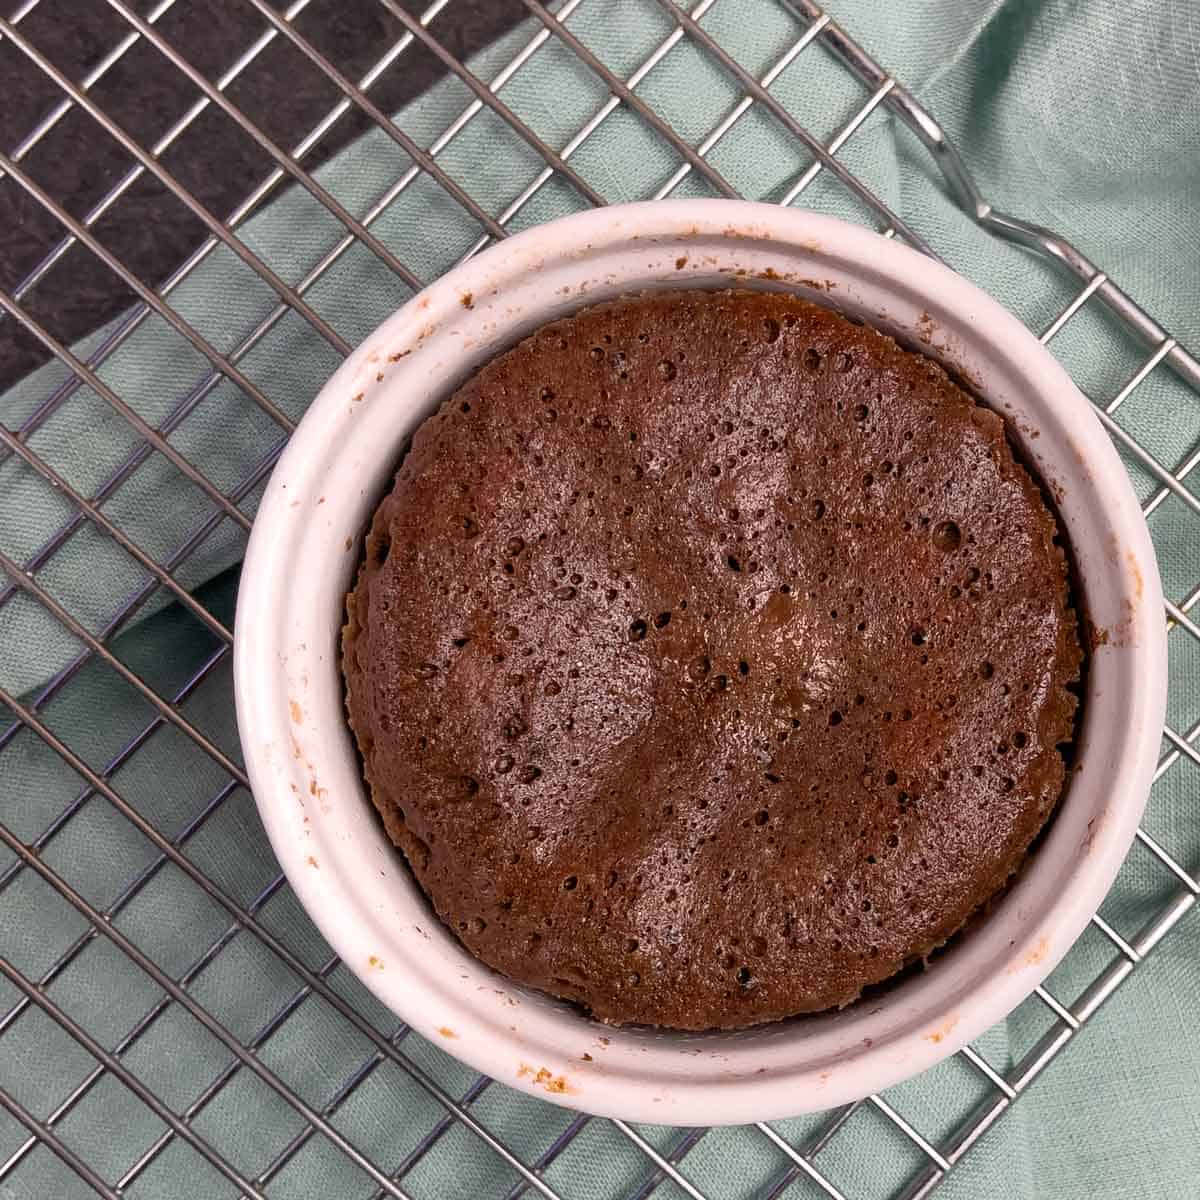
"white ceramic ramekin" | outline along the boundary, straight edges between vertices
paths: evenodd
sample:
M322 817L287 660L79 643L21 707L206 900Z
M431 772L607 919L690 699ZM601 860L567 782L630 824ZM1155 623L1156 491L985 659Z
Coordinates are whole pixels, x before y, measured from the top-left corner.
M747 1122L824 1108L862 1097L932 1065L1002 1018L1048 974L1094 914L1132 841L1155 767L1165 703L1165 627L1160 586L1150 541L1128 478L1090 406L1055 360L1017 320L961 277L903 246L858 227L799 211L732 201L668 201L595 210L514 236L439 279L371 334L321 390L276 468L255 522L242 576L235 653L239 729L257 804L276 853L303 905L346 964L403 1020L462 1060L511 1086L596 1114L682 1125ZM1073 548L1089 619L1102 634L1088 670L1078 770L1048 835L995 911L923 973L846 1010L735 1033L699 1035L603 1027L571 1007L512 984L471 957L435 917L370 806L344 713L338 649L344 596L360 559L363 530L415 426L475 368L547 321L593 302L648 288L733 286L797 291L894 334L953 368L1009 420L1024 452L1053 491Z

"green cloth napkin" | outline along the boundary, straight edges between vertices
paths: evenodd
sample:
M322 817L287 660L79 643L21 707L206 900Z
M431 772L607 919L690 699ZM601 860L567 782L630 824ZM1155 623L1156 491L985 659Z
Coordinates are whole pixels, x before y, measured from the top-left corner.
M1186 345L1200 345L1200 9L1186 0L1111 5L1101 0L924 0L903 5L831 0L832 15L925 102L955 139L989 200L1070 237ZM1195 1200L1200 1169L1200 926L1191 912L1029 1092L951 1172L940 1194L1071 1200ZM49 727L235 899L252 905L278 872L248 794L175 729L157 726L126 756L155 713L109 666L90 658L40 710ZM178 979L229 926L224 912L173 866L159 868L130 899L122 891L156 860L152 846L34 735L18 732L0 758L4 822L31 841L81 796L78 812L47 843L41 856L164 969ZM952 264L1041 332L1078 288L1062 271L982 233L952 204L919 143L880 107L839 157ZM143 461L103 509L146 552L165 563L211 523L175 576L228 623L245 535L159 454ZM127 616L111 648L227 753L238 758L228 655L200 622L157 589ZM282 432L230 383L218 381L172 430L171 444L252 514ZM316 1108L331 1104L373 1049L320 999L308 997L257 1052ZM111 1049L161 996L157 987L100 936L48 985L47 995ZM297 979L250 935L239 932L188 984L192 995L247 1044L297 991ZM156 316L145 321L100 368L100 376L153 425L208 383L208 363ZM90 631L104 632L151 577L115 544L85 524L36 577ZM440 1109L392 1063L374 1068L332 1119L373 1160L395 1170L437 1124ZM250 1177L265 1171L303 1127L299 1116L243 1069L195 1116L193 1127ZM503 86L502 99L559 150L609 96L599 79L553 37ZM137 435L85 386L28 437L30 446L88 496L137 448ZM680 159L654 131L622 105L571 157L572 166L609 201L649 198L671 181ZM436 185L418 176L371 228L423 281L449 268L477 242L479 227ZM0 1087L44 1120L94 1066L47 1016L26 1011L0 1037ZM182 1113L229 1063L229 1054L194 1020L171 1004L123 1054L124 1063ZM165 1130L160 1119L107 1075L54 1128L104 1179L117 1180ZM219 349L230 353L274 308L273 293L233 255L219 248L171 294L171 304ZM922 1163L922 1153L870 1106L862 1106L814 1160L846 1197L889 1197ZM636 92L695 145L741 98L737 82L686 37L646 77ZM484 110L437 159L490 213L499 216L543 167L540 158L497 117ZM86 921L27 869L0 892L0 949L27 978L38 979L86 928ZM340 360L300 317L287 313L240 362L243 372L295 419ZM753 106L708 157L746 197L777 201L809 165L809 154L767 113ZM340 238L342 227L302 189L290 188L241 228L241 237L285 279L298 284ZM45 610L21 593L0 607L0 686L28 698L78 656L81 645ZM591 1120L545 1172L563 1197L632 1196L649 1176L650 1161L611 1123ZM357 244L305 296L351 345L409 297L408 288ZM778 1180L788 1160L753 1128L716 1130L701 1138L680 1169L707 1196L751 1197ZM1161 366L1117 410L1117 420L1169 469L1186 460L1200 437L1198 399ZM585 0L568 25L616 74L627 78L674 28L654 0ZM422 1154L403 1185L418 1197L505 1196L518 1176L471 1134L455 1125ZM1090 305L1050 345L1095 400L1109 401L1143 361L1146 350ZM813 134L828 141L867 95L822 48L809 47L777 79L772 92ZM762 76L800 35L804 23L770 0L716 0L702 24L749 72ZM0 550L22 565L72 513L65 499L13 457L0 466ZM888 1102L937 1145L990 1089L959 1056L886 1095ZM411 164L391 139L374 130L317 172L349 211L362 216ZM491 1083L471 1110L528 1163L549 1150L572 1115ZM271 1196L370 1196L369 1178L318 1133L268 1183ZM1145 827L1187 867L1200 866L1195 767L1181 760L1156 785ZM1174 495L1149 518L1169 598L1180 603L1200 580L1200 522ZM128 1187L131 1197L224 1197L237 1191L176 1137ZM1102 912L1119 932L1132 937L1172 893L1171 876L1138 846ZM2 1176L3 1200L93 1194L41 1146ZM285 884L262 900L259 918L315 969L330 953ZM1052 1022L1036 998L975 1044L997 1071L1016 1063ZM1171 634L1171 724L1185 731L1200 717L1200 645L1179 629ZM398 115L404 130L428 147L472 99L461 82L448 78ZM1069 1004L1114 954L1100 932L1090 929L1047 986ZM16 429L68 374L52 363L0 398L0 421ZM570 185L554 178L509 223L515 230L585 207ZM472 1086L473 1073L411 1034L402 1048L455 1096ZM797 203L860 221L871 214L824 172ZM531 22L498 41L473 66L489 82L537 31ZM329 980L388 1036L397 1024L342 967ZM15 1120L0 1113L0 1163L26 1140ZM814 1116L775 1125L797 1147L820 1122ZM681 1131L644 1127L641 1135L666 1154ZM1128 459L1138 493L1150 498L1157 484ZM711 194L694 171L671 194ZM16 989L0 981L0 1012L17 1002ZM817 1194L802 1177L785 1194Z

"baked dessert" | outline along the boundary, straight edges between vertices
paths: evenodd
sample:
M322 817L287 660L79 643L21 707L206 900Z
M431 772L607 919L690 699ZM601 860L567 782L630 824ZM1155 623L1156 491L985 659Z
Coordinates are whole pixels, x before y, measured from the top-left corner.
M373 521L343 636L348 708L375 806L437 912L473 954L515 981L576 1001L601 1020L695 1030L744 1026L845 1004L945 942L1006 885L1061 796L1081 655L1061 539L1039 488L1010 452L1002 419L970 398L939 367L877 332L795 297L753 292L659 292L599 305L550 325L484 367L422 425Z

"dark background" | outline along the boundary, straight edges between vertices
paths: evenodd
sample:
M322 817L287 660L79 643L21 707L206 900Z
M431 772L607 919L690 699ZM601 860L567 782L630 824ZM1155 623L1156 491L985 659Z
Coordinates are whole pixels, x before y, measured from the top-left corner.
M156 287L204 240L208 230L147 172L94 224L91 232L143 282ZM280 34L225 92L283 150L290 151L342 96L335 86ZM274 167L272 159L212 104L159 160L213 214L223 220ZM81 220L136 161L86 113L74 108L19 165L70 214ZM186 76L142 38L87 93L122 128L148 150L201 95ZM76 245L28 293L21 303L54 337L67 344L106 322L134 302L133 293L86 248ZM16 28L75 84L132 29L104 0L43 0ZM246 0L179 0L154 26L200 73L213 82L270 26ZM314 0L293 25L353 83L404 33L405 29L377 0ZM10 294L66 234L61 224L11 178L0 179L0 286ZM64 95L10 40L0 38L0 148L11 157L21 142ZM454 0L428 26L447 50L462 60L514 25L525 13L518 0ZM416 42L391 64L368 94L384 112L391 113L442 77L445 68ZM32 335L6 316L0 318L0 391L52 356ZM300 162L309 170L370 126L370 119L352 108ZM424 0L400 0L405 9L417 15L427 6ZM130 5L145 18L154 5L137 0ZM280 13L288 4L272 0Z

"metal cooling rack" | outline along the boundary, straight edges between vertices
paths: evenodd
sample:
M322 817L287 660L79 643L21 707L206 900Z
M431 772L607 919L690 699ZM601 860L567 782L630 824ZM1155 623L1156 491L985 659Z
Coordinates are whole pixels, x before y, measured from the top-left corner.
M370 230L375 217L418 176L436 183L480 223L479 247L506 234L506 227L552 177L566 182L591 204L605 201L570 165L570 158L617 109L633 113L678 153L681 166L657 194L668 195L693 173L719 194L735 193L707 157L752 106L770 115L812 154L812 164L782 199L793 204L819 173L840 180L883 233L929 247L845 167L837 155L878 107L904 121L933 155L955 200L986 230L1056 260L1074 281L1072 297L1040 334L1049 343L1087 307L1103 306L1144 348L1141 366L1115 396L1097 404L1100 417L1126 454L1154 480L1147 514L1173 495L1197 518L1200 503L1183 482L1200 460L1200 449L1173 468L1162 463L1115 422L1114 411L1161 365L1200 392L1200 364L1095 265L1058 236L991 208L932 115L812 2L794 0L797 40L769 72L755 79L734 60L701 21L718 0L701 0L687 13L658 0L675 27L633 74L621 79L577 39L566 22L585 0L569 0L555 13L526 0L534 28L518 54L490 81L479 81L429 30L449 0L437 0L418 17L380 0L406 31L353 83L293 25L310 0L296 0L283 12L255 0L263 31L213 85L155 30L175 0L158 0L144 18L119 0L107 0L128 28L78 83L61 72L21 29L39 0L28 0L0 26L0 38L49 80L58 98L19 144L0 154L0 187L21 189L61 225L61 242L9 293L0 292L1 323L17 322L68 368L69 379L50 392L19 429L0 428L0 461L16 455L74 507L60 529L23 563L0 556L9 581L0 594L0 610L22 597L41 605L83 644L76 658L31 697L0 694L12 717L0 734L0 754L20 739L36 739L73 771L83 789L37 837L27 843L0 822L0 838L12 857L0 880L0 896L23 875L35 875L81 915L81 932L42 975L29 978L4 957L0 969L17 1001L0 1018L0 1072L21 1068L3 1049L23 1020L37 1013L85 1051L77 1083L48 1111L33 1113L0 1087L0 1106L23 1128L21 1144L0 1164L0 1194L21 1181L21 1172L57 1158L74 1182L108 1198L131 1193L171 1143L186 1143L240 1195L262 1198L310 1140L353 1162L381 1197L431 1194L414 1172L444 1140L491 1154L513 1182L501 1191L566 1197L588 1194L586 1183L552 1167L602 1126L634 1152L642 1168L629 1194L705 1194L689 1174L689 1158L712 1131L676 1130L666 1140L619 1122L566 1118L536 1154L516 1150L478 1113L485 1077L453 1095L406 1044L404 1027L382 1031L337 987L338 960L328 957L316 969L263 918L264 906L288 890L279 874L247 905L192 863L188 843L247 781L241 765L184 716L184 703L208 682L227 689L231 630L174 578L203 531L163 562L136 546L104 510L152 451L165 456L243 532L250 524L241 503L265 479L282 443L234 488L222 490L175 450L169 435L225 379L287 433L293 424L240 370L238 365L287 313L299 314L342 355L350 349L304 297L351 243L360 241L411 288L422 283ZM1043 986L1030 1002L1045 1008L1047 1030L1012 1068L996 1068L972 1046L958 1056L984 1085L982 1099L947 1131L926 1135L883 1095L828 1113L800 1139L763 1124L756 1135L775 1150L779 1167L760 1195L843 1194L823 1169L830 1147L859 1109L873 1110L916 1157L893 1197L926 1197L1084 1029L1097 1009L1137 970L1196 902L1200 878L1143 830L1139 841L1174 890L1150 921L1126 937L1098 916L1093 923L1108 948L1107 961L1081 993L1067 1002ZM155 290L147 287L92 234L91 228L143 178L154 178L206 228L210 237ZM157 429L144 422L102 378L103 363L151 313L164 320L212 364L209 381L183 399ZM276 38L287 39L342 97L290 153L277 146L225 93ZM97 256L140 301L84 360L78 357L30 313L26 298L79 246ZM126 419L140 441L121 468L90 496L79 493L32 448L31 436L68 403L84 383ZM264 179L224 221L212 216L162 163L209 108L223 110L271 161ZM415 166L361 219L346 211L304 168L313 146L352 109L360 110L406 151ZM280 305L250 335L225 352L212 345L169 306L170 293L220 244L228 248L276 292ZM171 726L222 769L225 784L170 838L123 798L120 779L158 730ZM553 41L577 55L609 91L609 98L557 153L502 102L503 87ZM223 933L195 941L188 969L173 976L149 958L113 920L166 863L194 883L222 916ZM161 696L111 650L113 640L155 589L165 589L215 636L217 648L176 694ZM116 542L154 578L96 635L57 599L41 574L70 539L87 526ZM100 909L53 866L53 843L88 805L104 801L154 847L155 857ZM46 708L99 660L154 708L154 719L100 770L56 730ZM344 237L302 281L290 285L235 236L247 216L288 182L304 188L344 226ZM70 113L90 120L128 154L131 167L83 217L75 216L36 183L25 163L55 126ZM138 43L151 46L194 87L195 104L152 146L138 145L89 95ZM266 1064L271 1042L317 996L368 1049L359 1067L327 1102L317 1107ZM195 984L240 933L286 967L299 986L252 1037L235 1034L205 1008ZM438 164L441 152L486 108L507 123L545 164L499 217ZM364 1153L334 1119L381 1062L396 1065L440 1110L401 1162ZM638 96L637 87L682 42L718 63L742 95L704 139L692 146ZM475 97L426 150L374 106L369 93L380 75L415 47L434 55ZM157 985L157 1001L134 1013L123 1036L106 1046L52 987L90 944L105 943ZM130 1050L172 1009L188 1012L227 1053L227 1065L187 1107L174 1107L130 1066ZM158 1137L128 1147L128 1166L120 1178L105 1178L62 1132L99 1085L118 1080L162 1123ZM266 1168L248 1179L199 1118L241 1072L256 1076L291 1135ZM828 56L862 88L859 108L828 143L813 137L770 91L775 78L800 54ZM1200 767L1200 722L1183 733L1167 727L1159 779L1182 759ZM1189 613L1200 598L1200 581L1165 614L1177 637L1200 639ZM469 1194L476 1185L443 1170L437 1195ZM52 286L64 287L70 272L57 271Z

